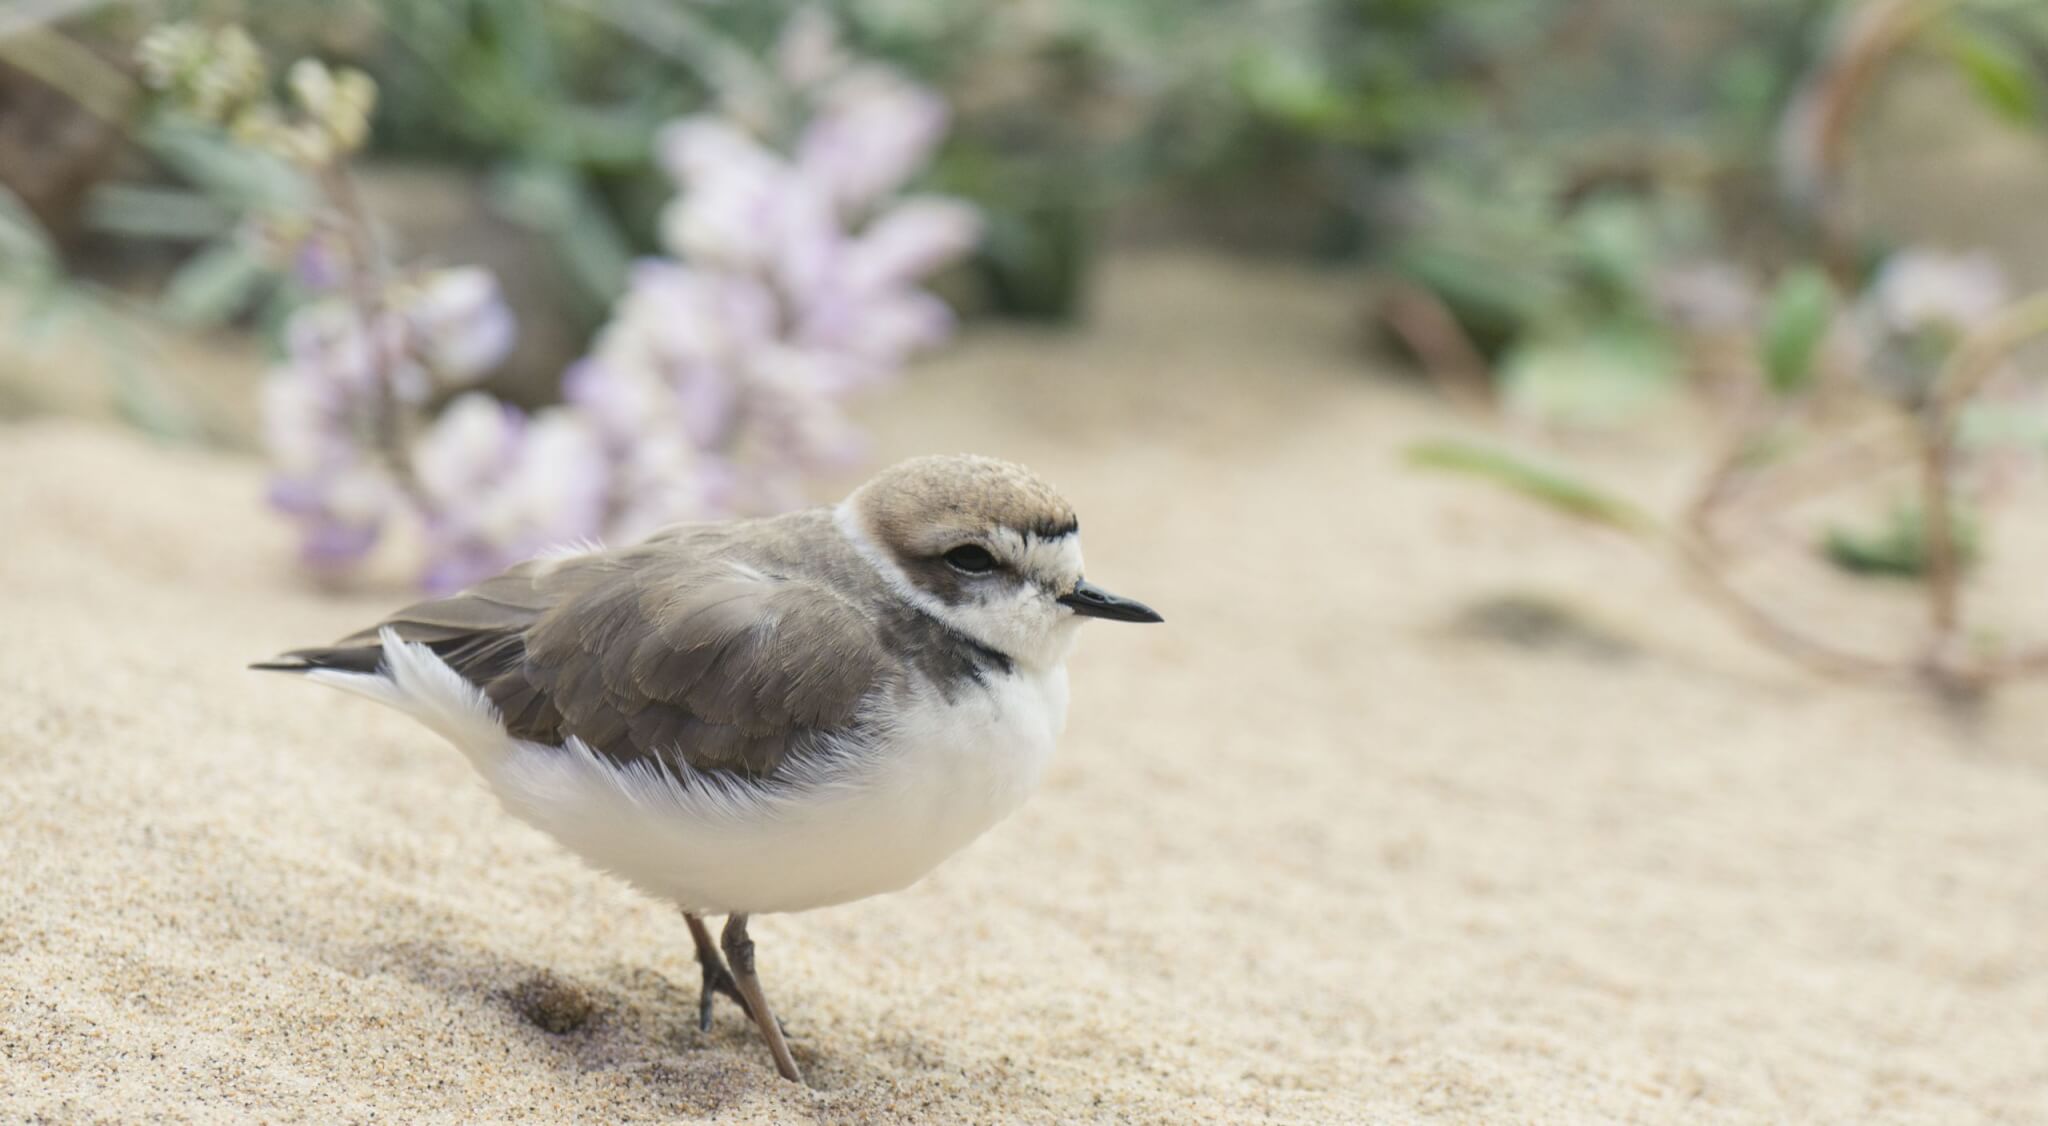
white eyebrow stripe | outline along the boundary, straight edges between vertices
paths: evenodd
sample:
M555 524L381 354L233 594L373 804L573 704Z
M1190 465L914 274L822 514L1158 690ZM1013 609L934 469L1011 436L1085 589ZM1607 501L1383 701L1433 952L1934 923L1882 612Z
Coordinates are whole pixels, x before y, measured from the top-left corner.
M1028 573L1044 575L1073 575L1078 577L1083 574L1083 561L1078 535L1070 533L1050 538L1041 537L1034 533L1027 533L1020 538L1021 547L1016 556Z

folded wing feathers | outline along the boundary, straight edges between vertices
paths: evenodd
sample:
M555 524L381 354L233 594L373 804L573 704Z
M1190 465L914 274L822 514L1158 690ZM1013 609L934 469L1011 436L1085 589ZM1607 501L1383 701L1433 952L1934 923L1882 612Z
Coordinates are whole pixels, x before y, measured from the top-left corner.
M848 600L821 584L728 565L713 551L689 552L690 537L677 535L641 548L523 564L455 596L418 603L331 647L286 655L311 667L328 661L376 667L379 629L392 628L405 640L426 644L494 701L508 730L521 737L556 743L572 735L617 760L678 756L697 769L770 773L803 734L850 725L881 676L885 662L872 625Z

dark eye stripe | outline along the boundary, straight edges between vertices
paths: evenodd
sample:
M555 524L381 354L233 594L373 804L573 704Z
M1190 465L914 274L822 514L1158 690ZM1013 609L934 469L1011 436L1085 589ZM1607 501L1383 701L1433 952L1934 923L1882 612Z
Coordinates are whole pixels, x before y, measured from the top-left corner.
M971 574L978 574L990 572L998 566L994 556L983 547L973 544L964 544L947 551L944 555L945 562L957 570Z

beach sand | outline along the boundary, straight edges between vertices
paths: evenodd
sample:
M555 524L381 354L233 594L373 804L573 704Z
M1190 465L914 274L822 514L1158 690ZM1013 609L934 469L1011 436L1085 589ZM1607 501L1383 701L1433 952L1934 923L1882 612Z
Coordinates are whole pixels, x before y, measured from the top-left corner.
M1164 611L1164 627L1091 627L1075 659L1069 732L1043 788L1018 815L904 894L754 924L764 978L814 1088L780 1082L753 1030L724 1004L709 1035L694 1030L697 972L681 920L501 813L457 753L401 716L243 663L355 629L407 598L396 582L322 595L292 573L286 529L260 508L261 467L246 457L166 447L100 423L41 420L0 430L0 1122L1302 1121L2048 1122L2048 692L2024 686L1967 720L1914 692L1826 683L1748 646L1648 555L1463 483L1413 474L1397 451L1454 424L1428 395L1366 371L1343 287L1312 275L1151 256L1111 270L1093 328L1075 336L982 330L868 409L876 457L969 449L1027 460L1066 490L1082 515L1091 576ZM1596 462L1667 498L1684 461L1647 436L1601 448ZM2048 621L2048 584L2013 581L2013 622ZM1565 627L1513 609L1532 598L1562 603Z

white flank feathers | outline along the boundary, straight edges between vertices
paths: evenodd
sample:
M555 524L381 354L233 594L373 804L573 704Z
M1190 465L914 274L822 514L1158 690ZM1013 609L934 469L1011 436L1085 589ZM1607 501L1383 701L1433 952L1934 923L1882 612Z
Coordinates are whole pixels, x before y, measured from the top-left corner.
M645 764L617 765L574 739L556 748L508 736L491 702L424 645L404 642L388 629L381 637L386 662L378 674L315 670L310 679L378 700L413 716L463 750L510 812L553 836L584 859L692 912L710 914L802 911L905 888L1018 807L1039 780L1065 721L1069 684L1063 663L990 676L985 685L964 685L951 702L929 689L892 715L871 716L879 733L868 746L845 744L834 753L784 765L786 773L764 786L676 765L666 772Z

